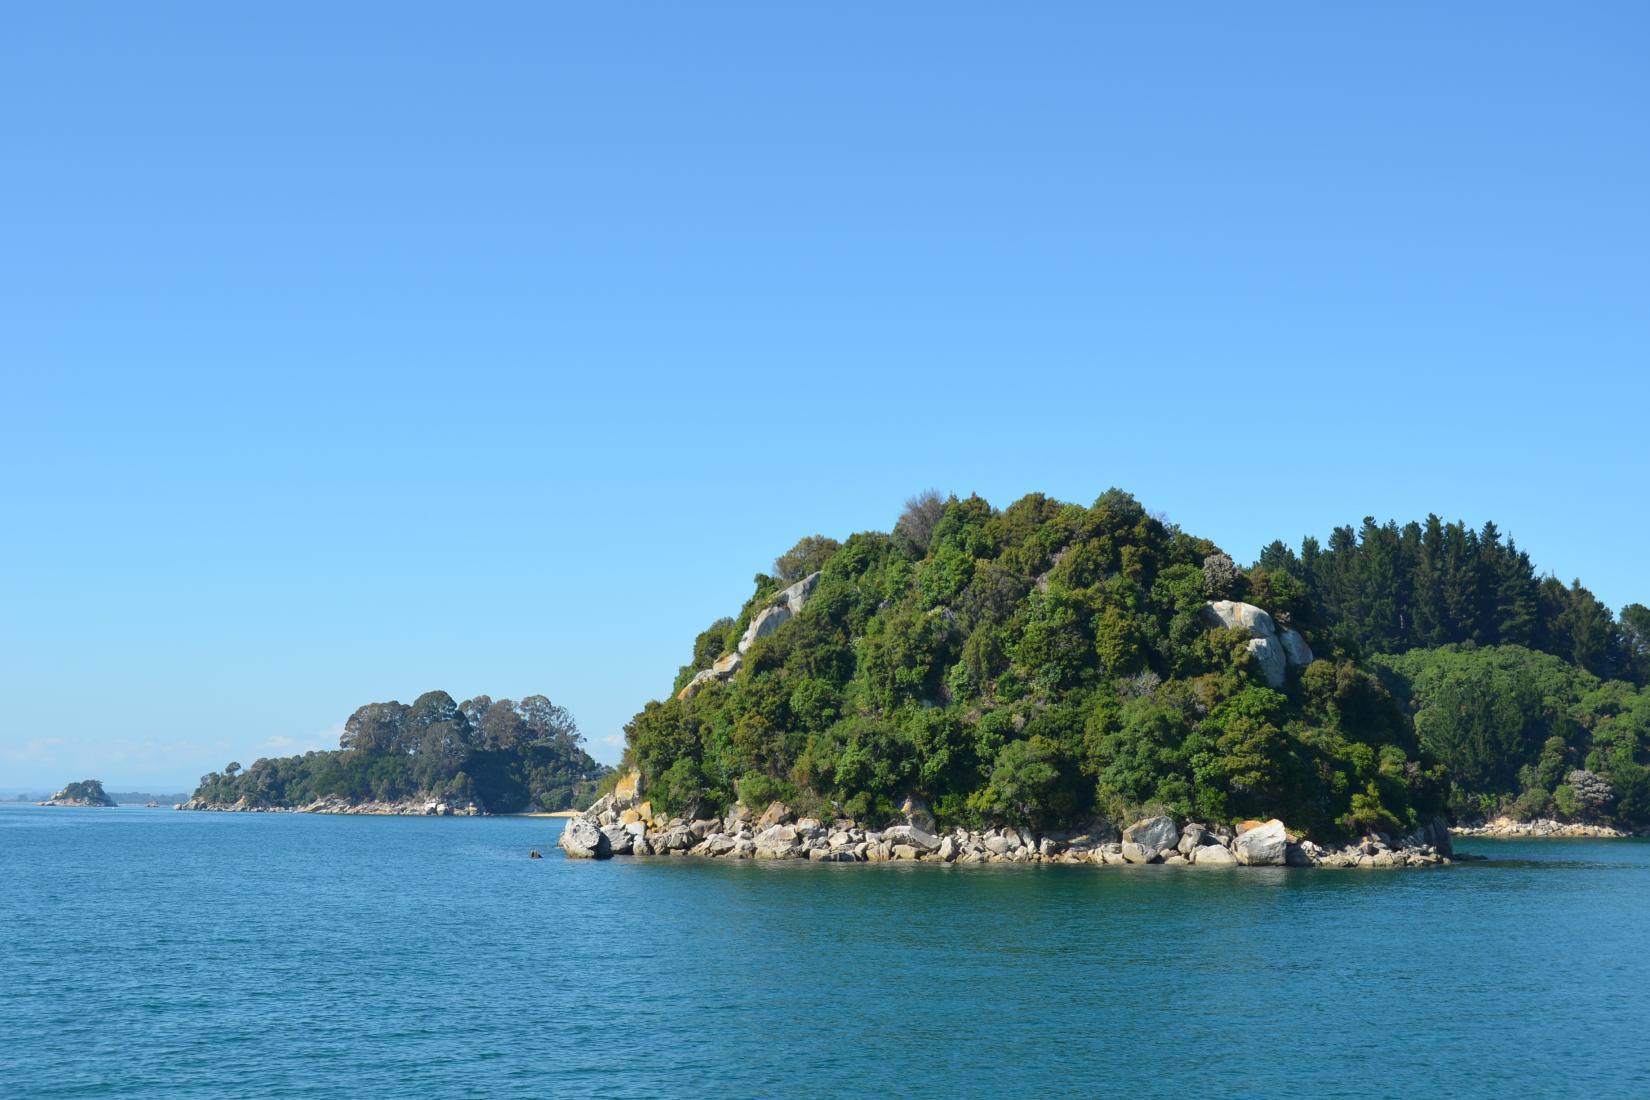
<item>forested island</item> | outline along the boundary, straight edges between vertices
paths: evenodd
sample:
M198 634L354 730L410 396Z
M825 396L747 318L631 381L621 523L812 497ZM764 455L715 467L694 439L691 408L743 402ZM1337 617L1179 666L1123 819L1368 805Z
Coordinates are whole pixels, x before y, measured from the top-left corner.
M1092 833L1154 816L1226 829L1244 820L1281 819L1294 836L1330 843L1434 834L1441 815L1465 823L1504 814L1633 827L1650 822L1650 610L1634 603L1615 616L1581 584L1537 575L1528 555L1490 523L1477 530L1438 519L1337 528L1327 542L1273 543L1245 568L1212 543L1151 514L1126 492L1109 490L1087 508L1032 494L999 511L981 498L914 497L891 532L805 538L760 576L740 612L703 630L664 701L651 702L626 726L625 770L634 768L649 801L618 820L614 810L637 799L610 800L597 823L649 835L636 818L706 823L681 849L783 803L776 819L873 827L912 820L915 805L929 827L1029 836Z
M583 740L570 713L540 694L517 701L479 696L458 704L443 690L422 694L410 706L396 701L362 705L347 720L338 750L309 752L298 756L258 759L245 770L237 761L203 777L193 796L179 808L251 810L303 809L312 812L457 813L513 813L539 809L553 812L588 802L607 770L584 751Z
M88 779L70 783L46 800L39 803L40 806L61 807L113 807L117 805L116 801L106 793L100 780Z

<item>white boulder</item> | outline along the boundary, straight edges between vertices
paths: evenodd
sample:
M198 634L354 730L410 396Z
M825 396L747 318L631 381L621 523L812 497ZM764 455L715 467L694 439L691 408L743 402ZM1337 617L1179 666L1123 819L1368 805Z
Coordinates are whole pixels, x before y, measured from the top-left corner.
M1237 860L1231 851L1223 846L1216 844L1200 846L1194 849L1190 856L1193 866L1235 865Z
M1264 865L1281 866L1285 864L1289 841L1284 824L1275 818L1238 834L1233 845L1233 850L1238 862L1245 865Z
M1254 637L1273 637L1276 632L1274 623L1269 613L1255 605L1229 600L1210 601L1207 608L1206 618L1212 619L1215 625L1225 628L1238 628L1244 630Z
M1246 644L1248 651L1255 660L1268 687L1278 689L1284 686L1288 664L1285 652L1276 639L1272 637L1251 638Z
M606 859L612 854L609 839L593 821L585 816L569 819L561 835L559 843L569 858L583 858Z

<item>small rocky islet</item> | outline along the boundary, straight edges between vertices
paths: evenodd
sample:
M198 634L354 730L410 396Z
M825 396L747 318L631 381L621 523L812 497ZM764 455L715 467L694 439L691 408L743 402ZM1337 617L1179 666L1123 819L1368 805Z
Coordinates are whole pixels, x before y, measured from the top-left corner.
M89 779L68 784L49 799L37 804L43 807L105 808L118 806L115 800L109 796L99 780Z
M690 820L655 815L650 801L642 799L632 776L616 790L567 823L559 842L568 858L606 859L615 856L696 856L705 858L839 862L1023 863L1401 868L1449 865L1454 859L1448 824L1439 817L1401 838L1376 833L1341 848L1326 848L1291 832L1280 819L1244 822L1234 827L1188 822L1182 826L1166 815L1146 818L1120 829L1104 821L1083 832L1062 831L1043 834L1006 824L981 831L959 829L941 833L926 805L914 798L904 801L901 822L877 830L843 817L830 821L798 815L782 802L773 802L759 816L738 804L725 816Z

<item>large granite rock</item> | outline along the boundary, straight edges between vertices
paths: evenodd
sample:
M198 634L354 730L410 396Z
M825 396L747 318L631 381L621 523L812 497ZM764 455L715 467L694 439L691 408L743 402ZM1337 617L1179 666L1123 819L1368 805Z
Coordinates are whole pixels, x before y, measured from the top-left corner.
M782 802L776 801L770 803L756 823L756 829L765 829L774 825L788 822L794 819L794 815L790 808Z
M1172 818L1160 816L1137 821L1124 830L1123 838L1125 842L1132 842L1151 852L1158 852L1164 849L1174 849L1180 838L1180 832Z
M720 682L723 678L713 669L705 669L695 674L683 687L679 692L677 698L683 702L695 696L707 683Z
M568 857L603 859L610 857L612 852L608 836L589 818L577 817L568 820L559 842Z
M1125 840L1121 846L1121 854L1124 861L1133 864L1149 864L1161 858L1158 852L1133 841Z
M805 853L800 843L797 827L790 825L773 825L756 834L755 839L755 859L784 859L797 858Z
M1290 628L1281 632L1278 636L1278 640L1290 665L1297 667L1305 667L1313 662L1314 656L1310 648L1298 631Z
M1183 855L1190 857L1194 849L1205 843L1206 838L1213 841L1204 825L1190 822L1181 833L1176 849Z
M677 824L653 835L650 839L652 850L657 854L664 854L669 852L686 851L698 842L687 825Z
M738 644L738 652L743 655L755 642L776 632L794 613L785 605L767 607L753 617Z
M1267 685L1274 689L1281 689L1285 683L1288 664L1286 654L1276 638L1270 637L1250 639L1247 643L1247 649L1254 658Z
M758 640L775 632L788 620L801 612L818 583L820 574L816 572L790 586L777 595L771 603L752 618L734 651L722 655L715 660L711 667L696 673L678 694L678 699L689 700L708 684L728 681L737 673L742 665L743 654Z
M1204 617L1211 625L1228 629L1240 629L1250 634L1248 649L1255 659L1268 686L1282 688L1288 667L1303 667L1312 662L1313 656L1303 637L1294 629L1286 629L1280 633L1270 615L1258 606L1230 600L1209 601L1204 610Z
M1243 629L1253 637L1273 637L1276 632L1275 625L1269 613L1255 605L1229 600L1219 600L1208 603L1204 617L1223 629Z
M1281 866L1285 864L1289 841L1284 824L1279 819L1272 819L1238 834L1233 845L1233 851L1239 863L1246 865L1272 865Z
M1237 864L1237 858L1231 851L1219 844L1197 846L1191 854L1190 858L1194 866L1230 866Z
M614 823L601 828L602 835L606 838L610 855L626 855L632 853L634 844L634 835L625 824Z
M800 613L817 586L821 573L815 572L790 586L776 596L770 605L753 617L737 646L737 653L744 654L757 640L772 634L791 618Z
M908 845L922 852L932 852L940 849L941 839L924 830L912 825L901 825L889 828L882 833L883 839L892 843Z

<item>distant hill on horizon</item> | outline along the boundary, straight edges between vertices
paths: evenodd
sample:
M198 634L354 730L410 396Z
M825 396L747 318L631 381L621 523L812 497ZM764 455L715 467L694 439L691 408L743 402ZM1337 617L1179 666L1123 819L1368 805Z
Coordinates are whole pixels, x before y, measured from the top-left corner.
M153 793L142 791L112 791L108 793L117 803L124 804L132 803L141 804L154 801L167 805L172 805L184 801L188 796L184 793ZM15 787L0 789L0 802L36 802L49 799L54 792L49 788L37 788Z

